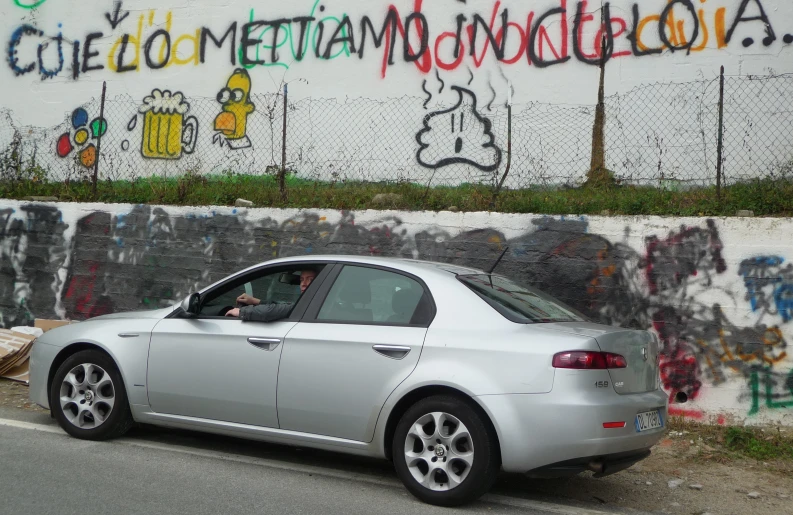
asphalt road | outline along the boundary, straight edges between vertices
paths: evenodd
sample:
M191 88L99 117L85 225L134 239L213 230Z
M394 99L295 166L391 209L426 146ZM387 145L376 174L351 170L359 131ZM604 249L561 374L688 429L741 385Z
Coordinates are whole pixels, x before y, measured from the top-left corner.
M107 442L87 442L68 437L46 414L0 409L0 513L5 515L28 514L183 514L251 514L255 513L302 514L447 514L451 513L494 514L546 514L593 515L616 512L522 495L519 482L508 482L478 502L466 507L452 510L425 505L416 500L400 485L389 463L306 449L300 449L188 432L147 427L134 429L123 438Z

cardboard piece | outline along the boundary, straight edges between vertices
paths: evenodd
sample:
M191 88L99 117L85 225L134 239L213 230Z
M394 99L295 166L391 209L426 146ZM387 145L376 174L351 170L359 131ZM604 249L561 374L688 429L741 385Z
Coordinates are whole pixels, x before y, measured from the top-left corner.
M0 376L27 384L29 383L29 364L28 360L34 336L5 329L0 329Z
M0 377L29 384L29 356L35 336L21 332L4 329L0 329ZM54 328L72 323L71 321L57 320L36 319L33 326L46 332Z
M64 325L68 325L73 322L69 320L55 320L39 319L34 320L34 327L39 328L46 332L50 330Z

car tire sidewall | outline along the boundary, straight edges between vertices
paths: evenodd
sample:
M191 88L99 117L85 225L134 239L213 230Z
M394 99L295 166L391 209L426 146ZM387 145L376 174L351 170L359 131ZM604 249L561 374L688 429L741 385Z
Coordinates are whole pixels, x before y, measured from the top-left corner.
M421 400L408 409L401 418L395 430L392 446L392 454L396 472L408 490L417 498L430 504L442 506L457 506L476 500L489 490L496 478L500 467L496 440L480 415L466 402L458 398L446 396L436 396ZM474 462L468 475L460 485L448 491L431 491L417 482L408 468L404 454L404 444L409 430L413 423L425 414L438 411L448 413L457 418L464 424L470 433L474 449Z
M55 418L63 429L73 437L89 440L103 440L119 436L125 432L131 424L131 416L124 383L113 360L103 352L92 350L87 350L76 353L65 360L55 373L50 390L50 407ZM69 421L64 414L59 400L61 384L66 375L75 367L81 364L94 364L105 370L112 380L115 394L115 401L110 414L105 421L99 427L88 429L83 429L76 426Z

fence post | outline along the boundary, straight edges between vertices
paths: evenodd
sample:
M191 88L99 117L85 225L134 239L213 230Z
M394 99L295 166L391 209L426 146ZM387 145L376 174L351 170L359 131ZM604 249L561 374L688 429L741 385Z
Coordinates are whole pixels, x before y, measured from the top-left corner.
M719 102L718 106L719 110L718 126L717 147L716 181L717 195L717 200L721 202L721 186L722 164L723 138L723 115L724 93L724 66L721 66L720 71L720 79Z
M104 110L106 91L106 81L103 81L102 91L100 105L100 113L98 122L96 152L92 182L92 199L96 201L97 195L98 167L99 163L101 146L101 141L103 130L103 124L105 124L104 115Z
M287 198L285 184L285 176L286 170L285 166L286 162L286 145L287 123L287 114L288 92L287 85L284 84L283 92L284 100L282 130L282 157L281 170L279 174L279 189L282 201L286 202Z
M496 200L505 181L509 172L511 163L511 153L512 131L512 116L511 93L510 94L510 99L507 106L508 123L507 134L507 160L505 170L493 194L490 204L491 209L495 208Z

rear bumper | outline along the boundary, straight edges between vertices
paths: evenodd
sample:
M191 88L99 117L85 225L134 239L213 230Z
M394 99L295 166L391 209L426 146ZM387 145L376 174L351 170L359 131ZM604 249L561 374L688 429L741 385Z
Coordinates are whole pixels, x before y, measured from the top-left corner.
M503 469L508 472L524 473L552 466L572 466L599 460L614 469L619 462L636 458L624 468L647 456L646 452L663 437L667 420L667 395L661 390L639 394L619 395L611 391L563 391L557 389L547 394L517 395L490 395L477 397L478 402L487 412L495 426L500 442ZM634 423L637 413L659 408L664 427L642 432L637 431ZM602 423L624 421L626 427L614 429L604 429Z
M531 477L546 478L556 478L572 476L588 470L595 472L594 477L604 477L626 469L638 462L650 456L651 450L640 450L604 455L584 457L550 464L527 472Z

